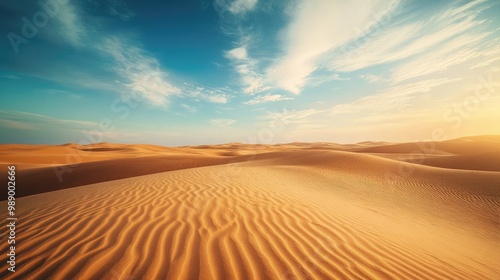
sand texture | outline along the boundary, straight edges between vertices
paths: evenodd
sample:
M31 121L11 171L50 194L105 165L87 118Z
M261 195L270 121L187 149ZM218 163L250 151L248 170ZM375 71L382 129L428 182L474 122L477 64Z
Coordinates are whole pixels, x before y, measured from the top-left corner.
M6 270L7 241L0 242L1 279L500 279L500 136L466 138L436 143L434 149L422 151L415 142L406 144L366 142L353 145L341 145L325 143L295 143L271 146L237 144L171 148L146 145L130 145L103 143L90 146L67 145L55 146L1 145L0 150L2 168L9 164L18 165L17 185L19 196L17 200L17 270L14 275ZM72 167L60 182L54 172L54 167ZM68 166L67 157L71 153L80 155L79 161ZM1 195L0 209L6 209L5 193Z

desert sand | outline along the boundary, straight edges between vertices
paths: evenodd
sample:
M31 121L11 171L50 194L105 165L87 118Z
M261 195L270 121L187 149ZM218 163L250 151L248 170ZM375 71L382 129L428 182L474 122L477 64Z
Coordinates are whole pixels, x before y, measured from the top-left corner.
M4 171L9 164L17 165L17 266L14 274L7 271L6 256L8 246L5 237L0 244L1 279L500 279L500 136L484 136L463 138L435 143L398 143L366 142L350 145L323 143L295 143L276 145L247 145L239 143L190 147L168 147L103 143L84 146L73 144L59 145L0 145L0 165ZM1 193L0 209L6 209L6 192ZM60 180L55 173L65 170ZM0 184L6 186L5 175Z

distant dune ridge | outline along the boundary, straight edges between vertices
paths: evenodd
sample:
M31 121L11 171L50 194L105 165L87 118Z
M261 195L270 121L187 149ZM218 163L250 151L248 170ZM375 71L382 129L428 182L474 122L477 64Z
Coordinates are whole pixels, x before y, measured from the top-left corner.
M104 143L83 146L68 144L58 146L42 145L0 145L0 163L4 171L9 164L17 165L18 266L15 275L7 271L6 254L2 253L0 279L500 279L500 136L478 136L433 143L401 143L365 142L349 145L326 143L295 143L275 145L248 145L237 143L191 147L169 147ZM6 209L6 192L1 192L0 209ZM0 252L6 252L9 244L0 242ZM6 186L6 176L1 176L2 185Z

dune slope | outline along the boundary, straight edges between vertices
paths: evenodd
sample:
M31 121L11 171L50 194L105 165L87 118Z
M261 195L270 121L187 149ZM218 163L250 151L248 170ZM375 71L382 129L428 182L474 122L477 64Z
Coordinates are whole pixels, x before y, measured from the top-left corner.
M334 151L291 151L266 154L246 162L184 169L88 185L18 198L19 234L18 256L22 256L15 278L50 279L499 279L500 271L496 262L500 257L499 219L500 207L500 173L443 169L416 165L367 155ZM9 279L6 269L1 269L0 278ZM3 241L0 250L5 251L7 245ZM397 172L412 169L411 174ZM1 255L0 262L5 263L5 255Z
M222 164L239 160L222 157L214 157L198 155L170 155L168 156L149 156L118 159L110 159L92 162L84 162L77 165L60 165L56 166L30 169L17 171L17 183L23 188L18 188L16 197L20 197L95 183L120 179L143 175L175 170L204 166ZM6 200L6 193L0 193L0 200ZM6 178L1 178L0 183L6 185Z

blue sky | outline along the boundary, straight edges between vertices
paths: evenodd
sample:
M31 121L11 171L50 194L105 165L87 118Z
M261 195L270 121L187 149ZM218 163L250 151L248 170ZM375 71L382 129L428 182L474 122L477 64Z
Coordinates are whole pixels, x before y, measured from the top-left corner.
M95 142L148 143L164 145L182 145L236 142L272 144L297 141L350 143L369 140L400 141L439 140L476 134L500 134L500 96L499 92L500 60L500 5L498 1L436 1L370 0L365 1L303 0L128 1L120 0L92 1L45 0L36 2L7 0L0 3L0 30L3 35L0 44L0 143L82 143Z

